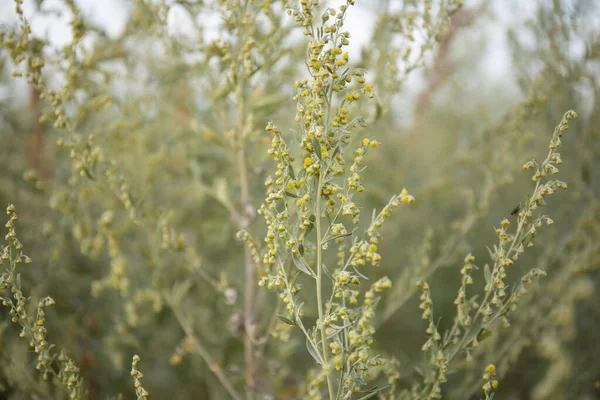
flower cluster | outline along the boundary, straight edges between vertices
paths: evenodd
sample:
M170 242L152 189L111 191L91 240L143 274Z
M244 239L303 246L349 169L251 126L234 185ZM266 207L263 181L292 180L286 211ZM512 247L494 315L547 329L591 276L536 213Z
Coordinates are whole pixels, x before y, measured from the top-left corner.
M483 388L485 396L485 399L493 399L493 392L497 389L498 385L498 380L494 379L496 375L496 368L494 364L489 364L486 368L483 377L484 383Z
M142 372L137 369L137 365L141 359L138 355L134 355L133 358L132 363L131 376L133 377L135 390L136 392L137 400L144 400L148 398L149 394L144 388L142 384L143 376Z
M79 375L79 369L72 360L62 352L57 356L51 352L53 347L48 341L47 336L48 332L46 326L46 308L54 305L55 301L50 297L42 298L37 304L35 317L28 315L27 310L27 298L22 291L20 274L16 271L18 264L29 264L33 261L23 253L23 246L17 237L15 224L18 219L14 205L9 204L7 208L7 214L10 218L4 226L9 229L5 237L8 245L3 247L0 265L8 261L8 270L0 276L0 293L8 290L13 297L0 296L0 301L3 306L8 308L11 321L21 326L20 338L29 339L29 345L37 356L36 369L42 373L43 380L54 379L61 384L66 391L70 399L83 399L86 395L82 380Z
M526 286L532 284L534 279L547 276L543 270L533 269L523 276L520 283L511 291L507 282L508 271L515 263L526 248L532 246L538 230L544 225L551 225L554 221L547 215L532 215L537 208L545 205L544 197L553 194L557 188L566 188L566 183L556 180L544 180L549 175L554 175L559 171L554 164L560 164L561 157L557 150L560 145L562 135L568 128L568 122L577 115L572 111L568 111L556 128L550 143L550 150L546 159L540 164L533 160L524 164L524 169L537 169L532 179L535 184L533 191L513 213L517 215L517 228L510 230L511 223L508 218L503 219L495 230L499 242L489 252L493 263L491 267L487 264L482 268L485 281L483 300L479 301L476 296L468 296L467 287L473 283L472 272L478 268L474 264L475 258L470 253L465 257L463 266L460 271L461 277L461 285L454 303L458 307L454 324L442 338L433 319L433 309L429 286L425 283L418 283L423 292L420 307L423 311L423 318L430 322L427 330L428 338L422 349L430 358L427 372L428 392L431 399L441 398L440 384L446 383L446 372L454 359L462 352L466 352L467 360L471 357L470 353L484 340L492 335L492 324L498 320L506 328L510 327L510 313L516 311L519 299L527 293ZM497 380L492 379L495 374L495 367L491 365L486 369L484 391L487 398L491 398L498 384Z
M311 399L321 398L319 386L326 381L330 397L334 399L332 374L339 373L340 393L353 393L365 385L374 367L383 367L386 363L380 356L370 354L375 328L373 324L374 311L382 291L391 288L391 282L386 276L377 281L365 292L362 304L360 286L365 277L358 269L380 265L379 243L384 222L399 205L413 203L415 199L405 188L377 213L363 234L356 233L362 212L353 197L367 188L361 176L368 152L378 148L379 142L371 138L353 139L352 131L367 125L361 117L352 117L352 106L362 97L373 98L372 87L366 81L364 70L348 68L350 58L345 48L349 43L350 34L341 30L350 1L337 10L327 9L321 18L322 26L314 27L313 12L319 1L312 1L290 8L288 12L302 25L310 39L307 51L307 65L310 78L295 81L296 121L298 128L292 132L299 145L299 157L292 156L291 146L272 122L265 129L272 134L271 146L268 152L276 164L275 174L266 178L267 196L259 211L267 225L262 263L265 273L259 282L259 286L279 290L289 318L280 316L281 320L290 326L300 328L306 336L309 352L323 369L312 375L308 392ZM315 326L309 329L304 326L302 304L298 298L302 285L299 281L302 274L309 276L315 283L318 319ZM328 270L324 262L332 243L336 246L336 270ZM326 275L332 279L332 287L328 302L324 299L323 280ZM355 147L349 155L346 148L355 143Z

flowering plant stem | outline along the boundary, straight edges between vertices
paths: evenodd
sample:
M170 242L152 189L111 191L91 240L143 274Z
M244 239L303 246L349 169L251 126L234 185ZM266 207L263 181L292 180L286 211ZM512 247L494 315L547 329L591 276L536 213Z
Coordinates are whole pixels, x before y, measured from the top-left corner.
M322 296L322 243L321 220L321 193L323 177L323 170L321 170L318 181L316 203L315 207L316 215L316 230L317 240L316 238L317 248L316 261L317 265L316 288L317 295L318 311L323 357L324 367L328 368L328 359L327 336L325 330L323 305ZM326 375L329 395L329 399L335 399L334 394L331 376L328 372Z

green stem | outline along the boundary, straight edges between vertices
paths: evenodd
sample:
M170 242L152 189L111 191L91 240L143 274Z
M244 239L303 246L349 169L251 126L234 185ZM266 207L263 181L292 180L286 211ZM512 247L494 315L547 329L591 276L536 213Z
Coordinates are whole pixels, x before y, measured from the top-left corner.
M484 308L487 303L492 292L491 286L489 290L486 294L482 302L474 315L471 327L464 333L462 338L455 350L448 359L448 364L450 364L459 353L463 347L471 331L473 326L477 326L474 323L478 316L481 315ZM517 230L506 254L506 257L510 257L517 245L517 243L521 243L521 234L526 218L526 217L520 219L518 225ZM538 180L534 189L532 197L533 199L540 186L540 180ZM496 274L499 268L499 260L497 259L494 266L494 274ZM530 199L530 204L527 204L525 210L530 210L532 201Z
M200 356L208 366L210 370L215 376L231 397L233 400L243 400L242 396L238 393L220 365L216 363L206 348L196 335L191 325L177 306L171 304L167 301L180 325L184 331L187 337L191 339L194 346L194 352Z
M317 250L317 266L316 287L317 295L318 313L320 328L324 368L329 368L328 361L328 352L326 340L327 336L325 331L324 316L322 297L322 243L321 220L321 192L323 181L323 171L321 170L319 174L319 178L317 187L316 204L316 215L315 222L316 220ZM329 371L326 372L329 399L331 400L335 399L332 381Z

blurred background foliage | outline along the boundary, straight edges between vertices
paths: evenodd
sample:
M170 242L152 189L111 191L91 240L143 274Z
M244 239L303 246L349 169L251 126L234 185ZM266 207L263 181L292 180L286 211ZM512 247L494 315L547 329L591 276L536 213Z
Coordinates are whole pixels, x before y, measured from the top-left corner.
M218 365L242 393L245 384L244 330L245 254L235 232L246 227L259 239L265 230L254 214L264 195L270 138L263 128L273 119L284 133L294 125L293 81L304 76L305 43L285 14L282 2L256 1L245 15L228 2L182 1L122 1L128 20L122 33L112 36L77 9L77 2L37 2L30 16L58 13L69 16L74 41L63 49L39 37L29 45L45 57L44 79L56 92L67 121L65 130L38 89L12 77L10 32L20 31L17 23L2 26L5 51L0 52L0 202L18 205L20 239L35 262L20 271L33 299L50 294L58 303L48 317L49 338L78 362L91 399L133 395L128 365L133 354L141 354L145 383L153 398L224 399L229 396L210 369ZM416 281L428 280L440 327L452 325L463 258L472 252L481 267L489 258L486 248L496 242L494 229L530 191L529 174L521 172L524 161L543 158L551 133L565 111L573 108L579 115L564 138L562 178L570 187L550 200L547 211L557 223L541 233L535 247L516 263L515 279L534 267L548 271L548 276L530 291L507 329L499 328L469 360L458 364L443 392L450 399L481 397L481 372L488 363L496 363L501 379L498 397L508 399L592 399L600 397L600 356L594 350L600 314L597 271L600 264L600 81L600 37L597 2L590 0L491 1L467 3L447 17L438 1L424 29L410 32L410 21L424 15L419 2L373 1L349 12L372 12L376 19L369 41L350 62L366 69L378 99L358 111L370 123L366 131L383 144L363 175L367 188L362 208L379 208L405 185L418 200L413 207L397 214L384 228L382 268L372 271L372 280L387 274L395 285L379 307L376 349L401 361L401 390L421 379L426 322L420 319ZM278 332L289 340L256 344L257 391L274 399L294 399L313 363L300 336L293 331ZM40 380L32 365L34 357L7 317L0 318L0 396L12 400L61 396ZM271 293L258 290L252 312L260 329L270 326L276 302ZM169 29L169 13L176 8L187 17L193 33L181 34ZM211 355L208 363L190 339L196 336ZM238 79L243 69L252 69L249 80ZM482 269L473 275L482 288Z

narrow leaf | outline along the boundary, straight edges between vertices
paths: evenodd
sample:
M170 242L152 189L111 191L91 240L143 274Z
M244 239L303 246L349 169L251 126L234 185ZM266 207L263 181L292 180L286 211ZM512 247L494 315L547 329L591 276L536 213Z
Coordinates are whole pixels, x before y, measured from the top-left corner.
M484 269L484 276L486 284L490 284L490 283L492 279L492 274L490 268L488 264L485 264Z
M477 340L479 343L493 335L491 331L487 329L482 327L477 336Z
M315 277L315 274L303 257L300 255L293 255L293 260L296 267L306 274L312 277Z
M369 279L369 278L362 274L354 267L353 268L354 270L357 275L363 279L368 281Z
M323 262L322 266L325 273L329 278L334 279L331 273L328 269L324 263Z
M321 150L321 146L317 140L316 137L313 137L312 142L313 149L313 153L317 156L320 161L322 161Z
M491 259L495 258L494 257L494 254L492 250L487 246L486 247L489 253Z
M323 363L320 356L312 344L307 337L306 342L306 346L310 355L312 356L319 365L323 365Z
M370 398L374 396L385 389L389 387L389 385L385 385L387 386L380 387L376 386L372 388L365 391L366 395L357 399L358 400L365 400Z
M297 326L294 322L287 318L279 314L277 314L277 317L283 322L293 327L295 327Z

